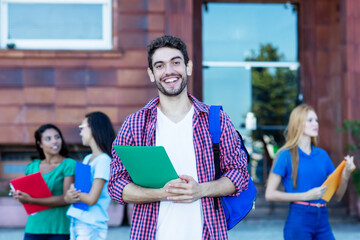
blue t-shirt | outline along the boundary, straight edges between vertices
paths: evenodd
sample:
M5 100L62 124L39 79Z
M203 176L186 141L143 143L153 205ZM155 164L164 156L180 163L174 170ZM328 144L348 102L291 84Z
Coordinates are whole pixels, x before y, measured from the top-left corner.
M94 179L103 179L106 181L103 188L100 196L96 204L88 207L90 208L87 211L76 208L72 205L67 212L67 216L75 218L88 224L91 224L103 229L107 229L107 222L109 219L107 211L111 201L107 188L108 188L108 182L110 175L110 165L111 159L105 152L95 158L92 162L88 163L91 158L92 154L87 155L82 162L85 164L89 164L91 167L91 183L93 183Z
M299 156L299 160L297 180L297 187L295 190L293 186L292 172L292 168L291 155L289 150L282 150L279 154L276 161L273 169L273 173L280 175L286 192L293 193L300 193L305 192L313 188L321 186L327 178L334 170L334 166L330 158L327 153L323 149L312 147L312 151L309 155L305 153L298 147ZM310 202L321 203L326 201L319 199L310 201Z

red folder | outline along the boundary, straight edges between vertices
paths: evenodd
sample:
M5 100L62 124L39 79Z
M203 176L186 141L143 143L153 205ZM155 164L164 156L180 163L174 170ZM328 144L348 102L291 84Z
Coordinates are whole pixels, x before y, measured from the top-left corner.
M19 190L28 194L32 197L35 198L39 198L50 197L53 195L52 194L40 172L36 172L38 173L35 173L11 180L10 183L14 189L15 190ZM44 210L51 208L52 207L47 206L34 204L24 203L23 205L26 211L29 215Z

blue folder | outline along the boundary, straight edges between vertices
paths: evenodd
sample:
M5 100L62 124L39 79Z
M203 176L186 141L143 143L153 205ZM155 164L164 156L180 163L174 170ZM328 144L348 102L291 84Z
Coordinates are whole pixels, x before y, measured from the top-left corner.
M81 192L88 193L90 192L92 184L91 183L91 169L90 165L84 164L80 162L76 162L75 175L75 187L77 190L81 190ZM87 211L89 207L89 205L85 203L80 202L72 204L74 207Z

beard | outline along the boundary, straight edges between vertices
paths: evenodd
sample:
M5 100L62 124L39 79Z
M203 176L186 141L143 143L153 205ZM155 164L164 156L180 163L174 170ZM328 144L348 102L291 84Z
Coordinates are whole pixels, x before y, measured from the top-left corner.
M183 78L181 75L175 74L177 75L170 75L176 77L180 77L181 84L179 88L175 89L172 89L172 91L169 91L165 89L161 83L163 81L155 81L157 87L160 92L166 96L171 96L169 97L178 96L184 90L187 85L187 81L188 81L186 74ZM167 77L169 77L168 75Z

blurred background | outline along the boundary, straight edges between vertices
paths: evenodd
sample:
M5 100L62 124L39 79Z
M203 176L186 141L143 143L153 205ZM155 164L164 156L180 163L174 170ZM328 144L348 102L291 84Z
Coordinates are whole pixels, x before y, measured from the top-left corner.
M342 160L344 155L353 153L359 163L360 115L358 108L360 97L357 91L360 87L360 0L291 0L216 0L212 1L194 0L0 0L0 211L17 211L17 217L0 221L0 226L24 226L26 219L22 207L7 196L9 180L23 175L27 164L36 156L33 133L42 124L51 122L60 127L70 148L72 157L80 161L89 150L81 146L78 127L86 112L101 111L109 115L117 132L126 116L136 111L157 94L156 87L150 83L146 73L147 63L146 45L155 38L165 34L177 35L187 43L190 56L194 63L194 72L189 84L190 91L194 96L208 104L221 104L243 136L251 157L249 169L260 194L258 214L266 215L286 213L286 206L266 203L262 196L268 173L277 150L284 142L284 132L290 112L297 104L306 103L314 107L319 117L320 129L319 146L327 151L336 167ZM360 175L358 170L342 203L329 206L334 215L360 217ZM132 211L114 203L110 206L110 225L118 226L128 219Z

